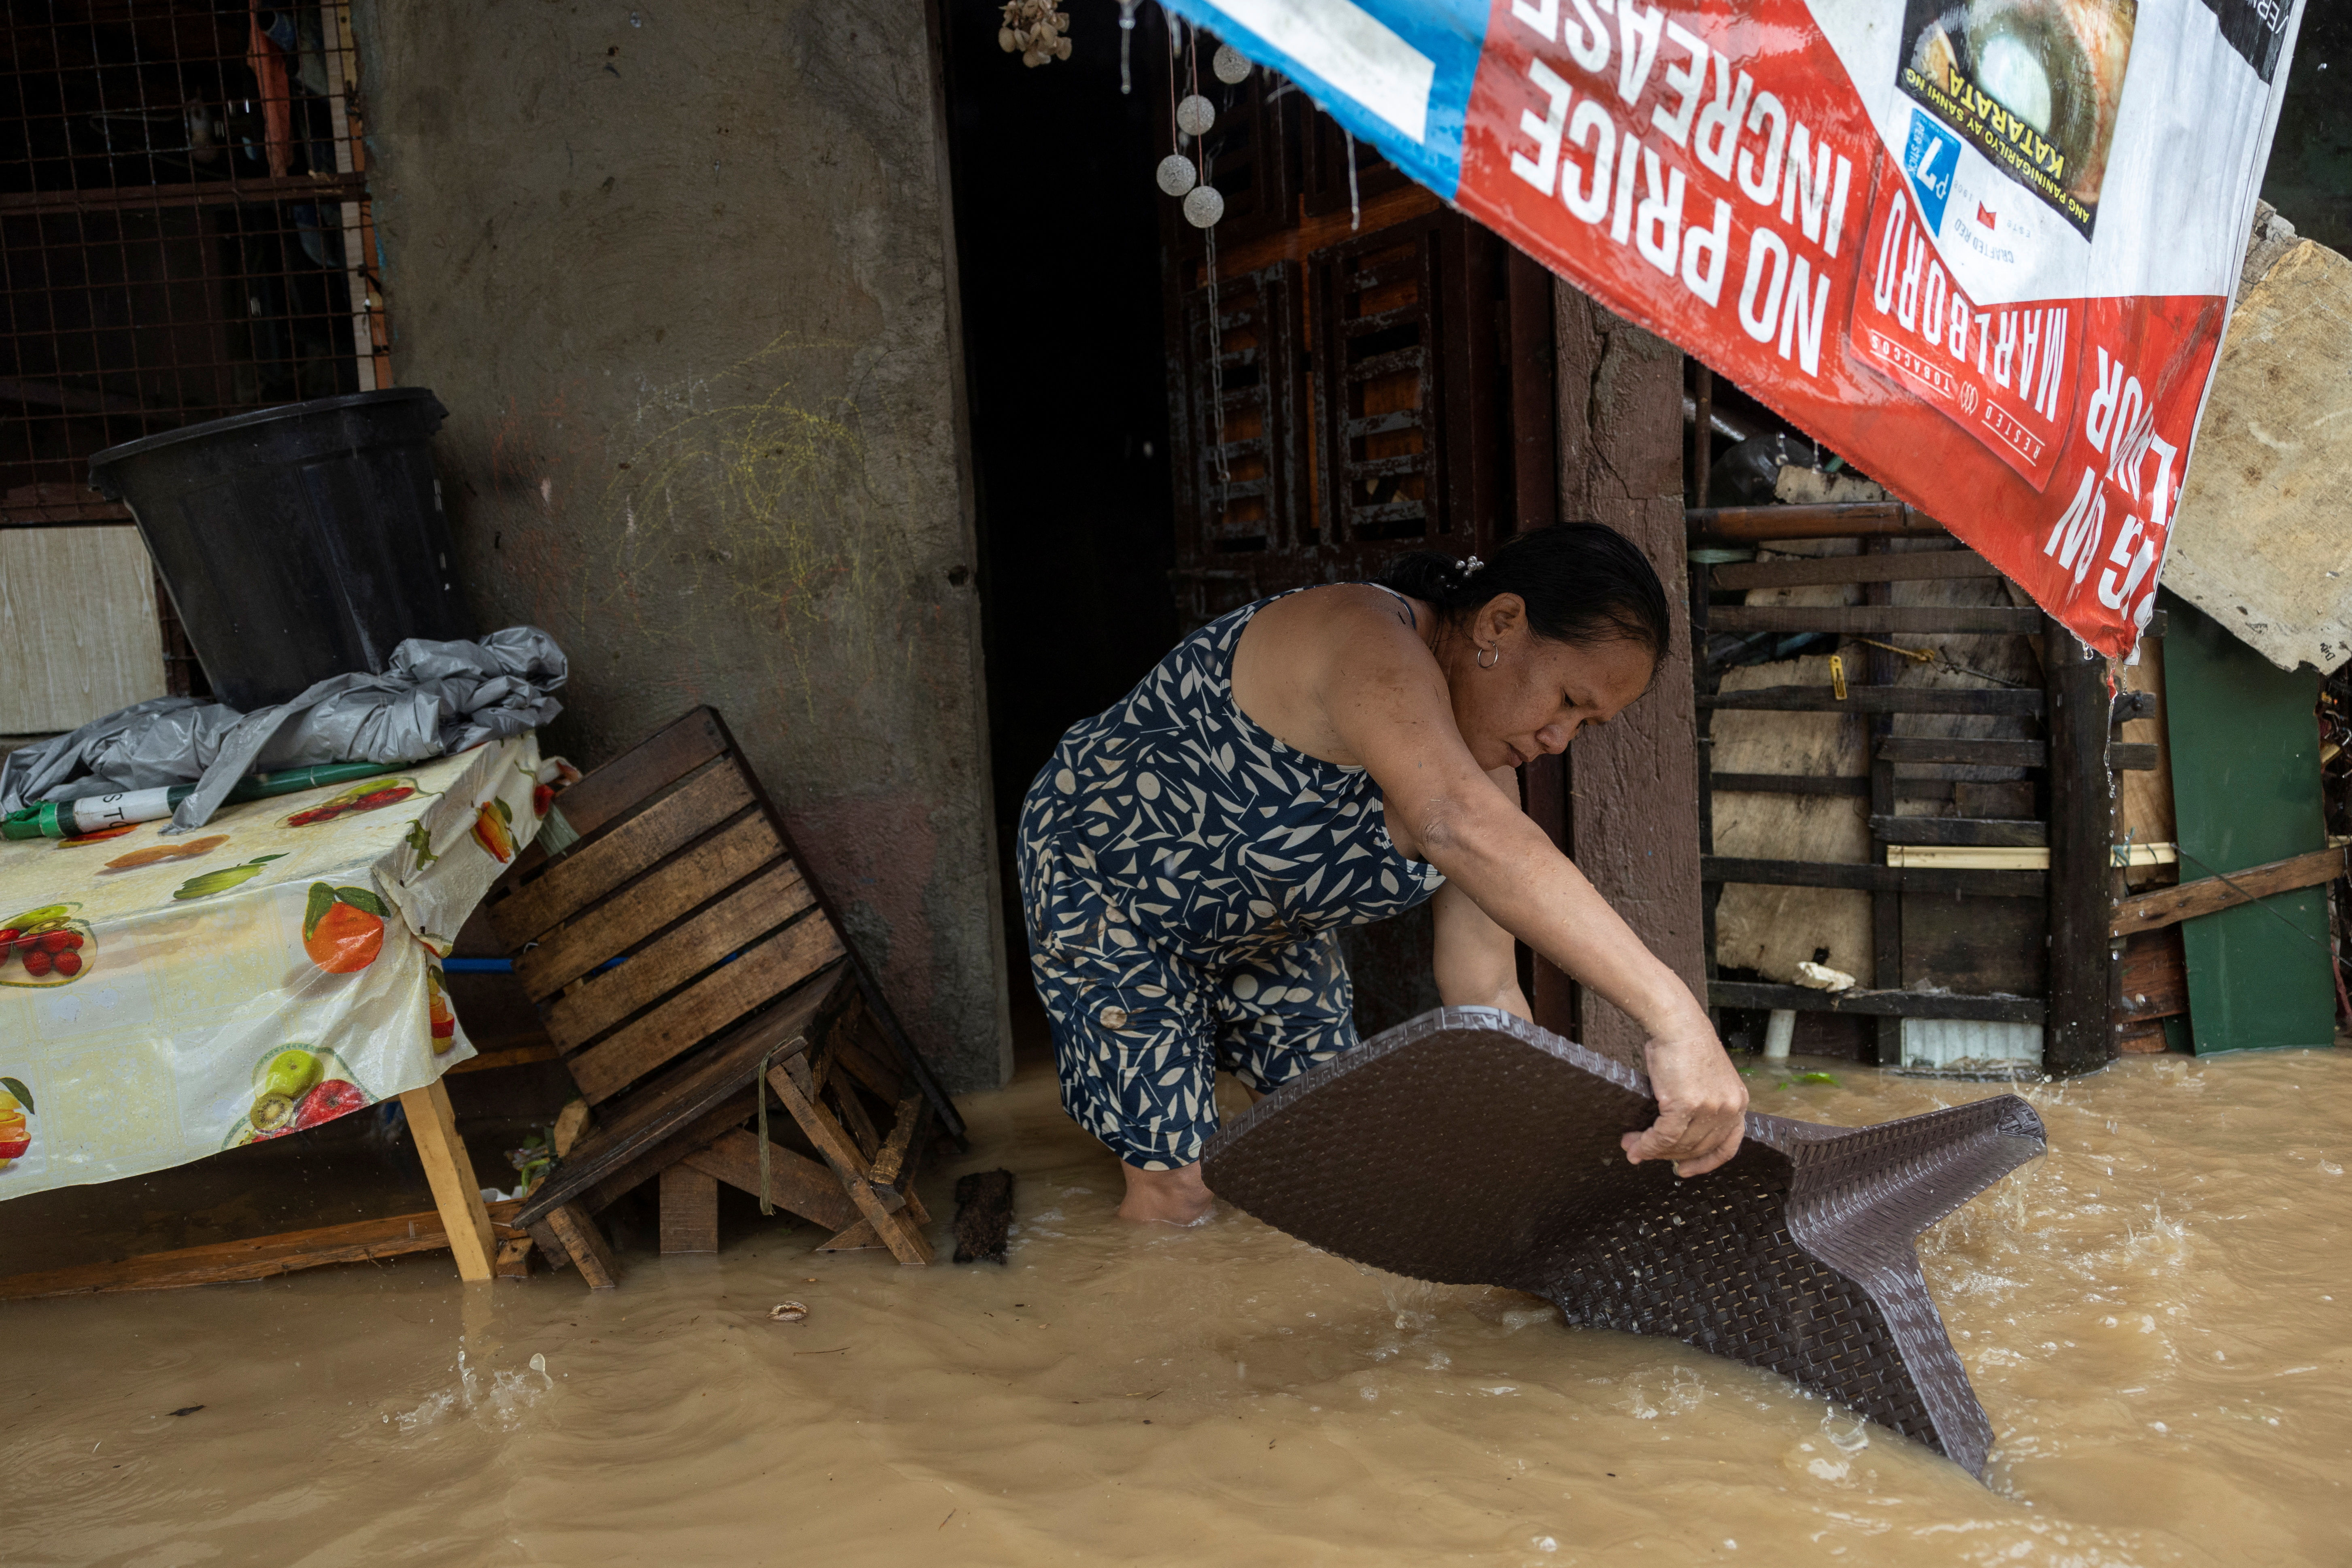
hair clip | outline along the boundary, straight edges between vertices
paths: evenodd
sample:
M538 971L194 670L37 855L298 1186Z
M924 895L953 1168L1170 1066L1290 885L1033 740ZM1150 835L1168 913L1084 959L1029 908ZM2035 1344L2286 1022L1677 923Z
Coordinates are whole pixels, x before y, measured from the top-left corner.
M1486 563L1474 554L1458 563L1465 576L1472 575L1484 569Z

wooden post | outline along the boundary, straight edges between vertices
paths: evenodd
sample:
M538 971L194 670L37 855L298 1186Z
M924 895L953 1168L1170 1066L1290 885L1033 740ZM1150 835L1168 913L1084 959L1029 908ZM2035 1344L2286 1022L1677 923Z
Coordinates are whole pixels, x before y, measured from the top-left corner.
M1569 853L1612 906L1704 1002L1705 988L1694 689L1683 486L1682 354L1671 345L1622 321L1563 282L1554 285L1562 519L1596 521L1614 528L1643 549L1662 580L1674 623L1651 689L1613 722L1579 737L1567 752ZM1590 1047L1638 1067L1645 1035L1632 1019L1589 994L1580 999L1579 1039Z
M457 1131L452 1106L445 1085L437 1078L426 1087L404 1092L400 1098L463 1281L487 1281L493 1278L494 1253L491 1226L465 1147Z
M1556 360L1551 275L1539 264L1514 247L1507 254L1506 301L1512 456L1512 486L1516 530L1524 532L1553 523L1559 518L1558 416L1555 393Z
M2050 986L2043 1063L2053 1072L2073 1074L2102 1068L2115 1058L2114 1020L2120 976L2120 944L2113 937L2112 857L2114 797L2107 750L2112 704L2104 661L2054 618L2046 621L2043 641L2048 701L2051 868L2049 874Z
M1524 809L1546 832L1557 848L1567 854L1571 841L1566 766L1563 755L1535 758L1522 771ZM1580 1037L1573 980L1540 954L1534 954L1532 963L1534 991L1528 997L1536 1024L1569 1039Z
M1693 360L1692 364L1693 407L1694 415L1690 427L1686 504L1692 508L1704 508L1709 504L1708 489L1712 462L1713 373L1705 363Z
M1882 889L1872 893L1873 984L1874 988L1899 990L1903 987L1902 892ZM1874 824L1897 816L1895 763L1881 756L1883 741L1894 734L1894 714L1871 714L1866 721L1869 767L1870 815ZM1903 1019L1889 1016L1876 1020L1874 1026L1875 1060L1883 1067L1901 1064ZM1896 656L1885 647L1865 646L1864 662L1868 684L1891 689L1896 680ZM1891 581L1863 584L1863 602L1871 605L1890 605L1893 600ZM1886 554L1889 543L1882 537L1864 540L1865 554ZM1873 832L1872 860L1881 865L1887 862L1885 847Z

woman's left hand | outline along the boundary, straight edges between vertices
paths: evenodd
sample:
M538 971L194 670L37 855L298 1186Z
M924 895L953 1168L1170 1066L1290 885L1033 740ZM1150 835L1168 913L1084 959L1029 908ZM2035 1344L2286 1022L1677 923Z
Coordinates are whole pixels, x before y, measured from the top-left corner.
M1675 1175L1689 1178L1717 1168L1736 1154L1743 1134L1748 1089L1702 1014L1696 1018L1652 1035L1644 1047L1645 1065L1660 1113L1651 1128L1624 1135L1621 1142L1632 1163L1659 1158L1674 1160Z

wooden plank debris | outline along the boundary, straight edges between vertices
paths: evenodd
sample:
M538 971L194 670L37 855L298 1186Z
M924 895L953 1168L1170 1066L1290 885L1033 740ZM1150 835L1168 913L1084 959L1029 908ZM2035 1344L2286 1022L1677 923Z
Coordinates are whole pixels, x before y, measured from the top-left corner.
M2117 936L2151 930L2217 912L2275 894L2323 885L2347 874L2346 847L2340 845L2218 876L2203 878L2141 894L2117 903L2111 930Z
M450 1244L438 1210L425 1211L131 1257L119 1260L0 1278L0 1301L81 1294L189 1288L204 1285L257 1280L312 1268L446 1249ZM509 1223L520 1201L511 1200L488 1206L488 1214L509 1246L517 1234Z
M1870 713L1993 714L2038 717L2045 710L2044 693L2028 689L1960 689L1912 686L1849 684L1842 697L1834 687L1786 686L1729 690L1696 699L1701 709Z
M513 968L534 1000L543 1001L614 954L626 953L649 936L667 930L698 906L782 854L782 842L763 816L741 818L631 887L627 899L612 900L565 922L515 956Z
M1962 550L1864 555L1795 558L1720 564L1712 568L1714 586L1727 590L1832 584L2000 577L1999 569L1971 551Z
M1825 633L1844 636L1964 634L2034 635L2042 626L2041 611L2006 606L1958 605L1877 605L1815 606L1742 605L1713 607L1709 629L1717 632Z
M1801 986L1718 981L1709 984L1711 1005L1763 1010L1781 1009L1841 1012L1871 1016L1915 1016L1980 1021L2041 1023L2047 1010L2040 997L1975 995L1896 990L1874 990L1832 993Z

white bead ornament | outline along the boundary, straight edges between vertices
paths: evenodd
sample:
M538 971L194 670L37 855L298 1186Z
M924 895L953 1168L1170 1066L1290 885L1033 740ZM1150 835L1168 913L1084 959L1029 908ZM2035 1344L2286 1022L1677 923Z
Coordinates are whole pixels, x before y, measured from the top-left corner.
M1247 79L1253 68L1248 58L1229 44L1220 45L1213 58L1213 73L1219 80L1228 85L1238 85Z
M1203 96L1194 94L1185 97L1175 108L1175 120L1178 129L1186 134L1197 137L1205 133L1214 122L1215 113L1213 104Z
M1164 194L1171 197L1182 197L1197 184L1197 172L1192 161L1181 154L1171 154L1159 163L1156 175L1158 184Z
M1185 196L1182 205L1183 216L1196 227L1206 229L1219 221L1223 214L1225 201L1213 186L1200 185Z

